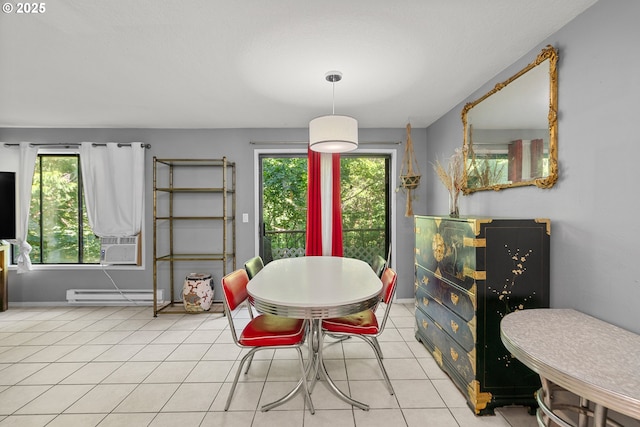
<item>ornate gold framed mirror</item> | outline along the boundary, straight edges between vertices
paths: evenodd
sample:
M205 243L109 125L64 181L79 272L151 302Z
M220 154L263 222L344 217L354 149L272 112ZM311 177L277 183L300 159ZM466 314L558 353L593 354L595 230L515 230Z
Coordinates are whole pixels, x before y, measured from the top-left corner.
M482 97L465 105L461 113L464 132L463 150L465 158L465 172L463 190L465 194L483 190L500 190L504 188L532 185L542 188L551 188L558 178L557 139L557 66L558 52L553 46L546 46L535 60L506 81L496 84L494 88Z

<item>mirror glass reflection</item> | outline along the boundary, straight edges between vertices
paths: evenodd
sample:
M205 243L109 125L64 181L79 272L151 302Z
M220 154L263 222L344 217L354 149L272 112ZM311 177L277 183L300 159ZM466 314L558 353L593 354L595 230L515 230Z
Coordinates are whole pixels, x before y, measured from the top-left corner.
M470 193L475 191L491 189L495 190L524 185L535 185L542 188L550 188L557 179L557 139L556 135L557 89L557 51L549 45L538 55L537 59L508 80L498 84L489 92L479 99L466 105L461 113L464 128L465 178L464 193Z

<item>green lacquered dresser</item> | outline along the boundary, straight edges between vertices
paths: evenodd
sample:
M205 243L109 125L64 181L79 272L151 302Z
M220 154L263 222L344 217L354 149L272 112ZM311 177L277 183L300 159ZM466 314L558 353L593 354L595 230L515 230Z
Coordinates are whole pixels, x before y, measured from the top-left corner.
M460 218L415 216L415 262L416 338L425 345L439 365L449 376L466 397L469 406L477 414L492 414L495 407L514 404L536 407L534 393L540 386L539 376L515 359L504 347L500 338L500 321L508 313L524 309L549 307L549 271L550 221L546 219L499 219L467 217Z

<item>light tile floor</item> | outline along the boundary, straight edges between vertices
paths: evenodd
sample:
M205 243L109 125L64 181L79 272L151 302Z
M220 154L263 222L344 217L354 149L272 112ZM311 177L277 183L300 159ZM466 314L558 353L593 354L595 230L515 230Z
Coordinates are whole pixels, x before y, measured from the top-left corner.
M260 412L260 406L284 395L297 381L295 353L286 350L258 352L248 374L242 376L228 413L223 409L241 352L233 343L226 318L219 313L187 314L162 314L154 318L150 307L66 307L12 308L0 314L0 426L128 426L225 426L286 426L449 427L497 426L536 427L535 417L528 415L528 408L510 407L497 409L495 416L474 416L460 393L414 336L413 304L395 303L381 341L385 363L396 394L391 396L386 389L371 348L353 339L338 343L325 342L324 356L331 376L342 390L371 406L369 412L353 408L329 392L324 383L317 384L311 396L317 412L312 416L305 408L300 394L286 404L267 412ZM248 313L240 311L233 316L241 321Z

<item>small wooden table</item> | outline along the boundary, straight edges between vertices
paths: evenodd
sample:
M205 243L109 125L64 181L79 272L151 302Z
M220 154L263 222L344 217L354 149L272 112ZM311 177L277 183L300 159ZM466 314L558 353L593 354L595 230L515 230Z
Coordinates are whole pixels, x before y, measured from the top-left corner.
M543 387L535 394L539 404L538 421L539 425L549 425L549 419L561 426L573 426L567 420L561 419L554 411L553 398L554 387L559 387L580 397L580 405L563 407L578 412L578 427L587 426L588 417L592 416L596 427L602 427L607 424L618 425L607 418L608 409L612 410L636 419L640 419L640 336L572 309L532 309L519 311L506 315L501 323L501 338L506 348L518 359L540 375ZM593 404L593 411L589 410L589 401Z
M306 257L281 259L270 262L249 282L247 289L250 301L259 312L294 318L309 319L311 323L310 342L309 348L311 353L308 368L314 368L313 379L322 376L333 393L346 402L367 411L369 406L348 396L340 390L329 376L322 357L323 337L320 320L356 313L374 307L379 301L382 285L380 279L366 262L355 259L325 256L308 256ZM299 381L297 386L288 394L274 402L263 406L263 410L268 410L289 400L296 394L303 381Z

